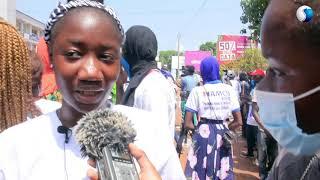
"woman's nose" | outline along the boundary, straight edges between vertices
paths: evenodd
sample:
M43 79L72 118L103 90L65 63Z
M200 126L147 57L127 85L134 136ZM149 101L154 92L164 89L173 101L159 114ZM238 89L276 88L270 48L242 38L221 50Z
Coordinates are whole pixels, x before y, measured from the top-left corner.
M90 56L83 62L81 70L79 76L80 74L80 79L85 80L101 80L102 78L102 73L98 65L98 61L96 57L94 56Z

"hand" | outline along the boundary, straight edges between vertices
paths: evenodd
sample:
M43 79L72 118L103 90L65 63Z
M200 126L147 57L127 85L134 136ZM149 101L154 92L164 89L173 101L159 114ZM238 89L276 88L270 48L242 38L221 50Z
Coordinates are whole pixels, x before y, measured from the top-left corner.
M130 145L129 143L129 150L131 155L137 160L141 170L139 175L139 179L142 180L161 180L161 178L159 174L155 168L147 157L145 153L136 146L135 145L131 143ZM96 170L93 168L88 170L87 175L91 180L98 180L99 178L97 170ZM88 160L88 164L93 167L95 167L95 161L93 160Z
M263 131L266 135L266 136L271 137L273 137L268 130L263 127L263 129L262 127Z

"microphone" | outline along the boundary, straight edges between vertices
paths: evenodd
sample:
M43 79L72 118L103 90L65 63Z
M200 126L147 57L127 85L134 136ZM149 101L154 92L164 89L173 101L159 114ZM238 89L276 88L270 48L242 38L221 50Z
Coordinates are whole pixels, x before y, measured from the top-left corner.
M88 157L96 160L99 176L101 180L120 180L124 179L129 180L138 180L139 178L132 156L129 154L128 145L133 142L136 136L136 132L133 128L131 123L126 116L119 112L117 112L108 108L104 110L96 110L88 113L82 118L78 122L75 128L75 139L80 144L82 156L88 156Z
M65 143L67 144L69 141L69 132L71 132L71 129L68 128L64 126L58 126L57 131L57 132L61 134L65 134Z

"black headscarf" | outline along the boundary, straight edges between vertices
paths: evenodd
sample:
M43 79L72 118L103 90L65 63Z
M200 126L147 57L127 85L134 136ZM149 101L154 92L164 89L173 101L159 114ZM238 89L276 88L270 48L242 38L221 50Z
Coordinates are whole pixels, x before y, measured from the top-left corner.
M130 71L131 77L129 85L125 93L121 104L129 106L134 106L134 95L136 89L147 74L153 69L157 69L157 64L155 60L157 53L158 48L157 41L156 37L152 30L147 27L143 26L132 26L126 33L126 39L123 48L123 56L131 67Z

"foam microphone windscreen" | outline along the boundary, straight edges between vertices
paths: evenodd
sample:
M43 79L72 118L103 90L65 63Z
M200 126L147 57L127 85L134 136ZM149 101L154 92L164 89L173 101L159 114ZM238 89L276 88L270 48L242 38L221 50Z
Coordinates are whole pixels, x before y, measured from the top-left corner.
M104 4L104 0L90 0L92 1L96 1L101 3ZM75 0L67 0L67 2L73 1Z
M119 112L109 109L103 110L96 110L88 113L82 118L78 122L75 128L75 137L77 141L81 146L81 151L83 156L88 156L97 160L99 160L103 157L102 153L102 149L107 146L109 148L114 150L118 152L124 152L128 150L128 144L134 142L136 135L136 131L133 129L132 124L125 115Z

